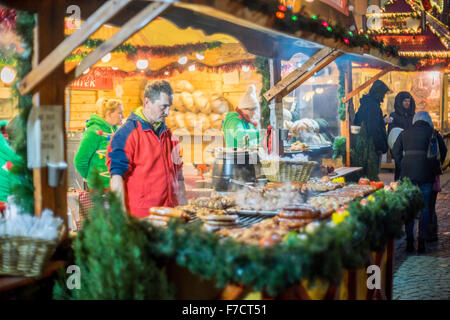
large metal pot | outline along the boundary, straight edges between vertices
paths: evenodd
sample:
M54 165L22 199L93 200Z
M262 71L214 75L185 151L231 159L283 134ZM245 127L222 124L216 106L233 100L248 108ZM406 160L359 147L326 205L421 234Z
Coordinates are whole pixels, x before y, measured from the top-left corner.
M246 183L255 182L256 178L257 153L253 151L242 151L235 148L230 148L224 149L220 148L215 150L215 157L212 174L212 186L217 191L233 191L243 187Z

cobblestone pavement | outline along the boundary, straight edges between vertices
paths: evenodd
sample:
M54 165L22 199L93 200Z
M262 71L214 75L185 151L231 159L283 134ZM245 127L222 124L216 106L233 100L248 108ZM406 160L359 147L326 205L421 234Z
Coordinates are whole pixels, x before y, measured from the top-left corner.
M441 177L442 191L438 196L436 207L438 222L438 242L432 243L427 243L426 253L422 254L412 253L406 253L406 238L395 241L395 252L394 273L393 300L435 300L450 299L450 173L448 169L444 176ZM393 174L389 173L381 173L379 178L385 182L393 181Z

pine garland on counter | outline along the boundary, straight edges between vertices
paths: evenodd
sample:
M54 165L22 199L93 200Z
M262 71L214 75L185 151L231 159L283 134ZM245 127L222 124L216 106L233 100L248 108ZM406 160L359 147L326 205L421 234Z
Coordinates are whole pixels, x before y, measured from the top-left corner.
M338 285L345 269L354 269L363 267L370 250L383 250L388 241L402 236L404 222L416 216L423 206L423 198L419 189L406 178L395 192L382 190L377 191L364 206L357 199L351 203L348 210L351 214L341 223L321 222L316 229L287 237L284 242L265 248L247 245L226 238L222 239L214 234L203 232L200 228L200 223L182 224L170 223L166 230L149 227L148 234L153 254L158 257L172 258L180 265L186 267L193 273L206 279L215 280L218 287L235 282L251 286L253 290L264 290L269 294L274 296L303 279L320 279Z
M103 183L97 174L94 187L96 191L90 194L95 208L90 210L90 220L83 220L83 227L73 242L74 256L74 264L80 268L81 275L80 280L81 289L68 290L66 284L68 275L64 270L60 272L60 277L54 287L54 299L92 300L114 300L123 299L130 300L153 299L174 299L174 289L169 283L163 270L158 267L154 259L150 255L149 244L145 235L138 224L123 211L119 199L111 192L103 194Z

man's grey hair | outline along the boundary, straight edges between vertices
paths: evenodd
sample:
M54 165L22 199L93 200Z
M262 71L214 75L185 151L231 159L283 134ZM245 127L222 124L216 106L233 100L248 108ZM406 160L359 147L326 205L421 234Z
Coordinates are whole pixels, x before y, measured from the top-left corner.
M173 90L169 82L164 80L158 80L147 83L144 90L144 98L149 98L151 101L153 103L160 98L160 94L162 93L166 93L169 97L170 98L173 94Z
M421 120L426 122L432 127L430 128L434 128L434 126L431 118L428 112L424 111L419 111L414 115L412 123L416 123L416 122Z

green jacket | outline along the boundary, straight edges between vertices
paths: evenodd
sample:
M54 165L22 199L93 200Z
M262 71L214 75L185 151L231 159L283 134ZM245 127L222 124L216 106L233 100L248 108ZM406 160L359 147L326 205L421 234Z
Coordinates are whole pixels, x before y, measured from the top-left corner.
M239 114L235 112L227 112L223 125L222 130L224 134L226 147L238 147L243 146L244 136L248 134L249 140L249 146L257 145L259 141L259 131L255 129L254 125L243 120L239 118Z
M102 118L96 114L92 114L90 119L87 124L87 128L83 134L78 151L74 159L74 164L81 176L87 180L89 189L93 187L93 178L94 168L97 168L104 184L105 189L109 188L110 176L106 163L106 150L112 135L118 128L109 124Z
M20 182L16 175L11 173L7 168L7 162L10 162L14 165L22 164L22 158L13 151L9 144L4 137L0 134L0 202L6 202L7 198L10 194L11 190L11 186Z

